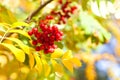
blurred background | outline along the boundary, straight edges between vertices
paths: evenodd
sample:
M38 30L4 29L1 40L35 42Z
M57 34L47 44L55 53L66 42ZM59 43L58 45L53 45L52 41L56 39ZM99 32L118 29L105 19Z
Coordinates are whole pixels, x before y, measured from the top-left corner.
M82 63L82 67L78 68L75 69L75 73L73 74L68 73L70 72L66 72L63 77L60 80L120 80L120 5L120 0L69 0L73 3L70 5L76 5L78 8L74 15L73 15L68 19L66 24L62 24L61 23L60 28L64 33L63 41L58 46L64 50L69 49L73 52L74 56L78 57L79 59ZM24 21L31 12L36 9L39 5L43 4L43 3L48 0L0 0L0 22L3 22L10 23L15 20L20 21ZM42 79L39 79L39 75L37 74L36 70L30 70L30 68L25 64L20 64L16 61L12 55L7 52L1 52L0 50L0 80L47 80L46 78ZM37 16L33 18L33 21L38 20L38 18L44 15L45 14L49 14L51 10L55 9L59 11L59 4L58 6L56 2L58 0L53 0L53 1L43 8ZM0 35L4 35L1 32ZM56 80L59 80L59 79L56 78ZM51 76L53 75L52 73Z

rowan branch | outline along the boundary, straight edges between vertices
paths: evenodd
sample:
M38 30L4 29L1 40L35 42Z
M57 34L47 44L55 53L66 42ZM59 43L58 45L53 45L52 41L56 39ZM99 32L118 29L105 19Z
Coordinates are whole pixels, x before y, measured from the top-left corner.
M54 0L48 0L48 1L41 5L34 11L26 18L25 22L28 22L26 23L30 22L31 19L43 8L52 1Z

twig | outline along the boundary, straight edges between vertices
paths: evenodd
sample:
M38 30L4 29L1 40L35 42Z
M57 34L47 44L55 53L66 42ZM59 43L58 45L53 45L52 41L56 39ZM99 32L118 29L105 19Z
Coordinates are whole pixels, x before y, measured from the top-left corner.
M29 15L25 21L25 22L29 23L27 22L31 22L30 21L33 17L34 16L44 7L49 3L54 0L48 0L48 1L41 5L34 11Z

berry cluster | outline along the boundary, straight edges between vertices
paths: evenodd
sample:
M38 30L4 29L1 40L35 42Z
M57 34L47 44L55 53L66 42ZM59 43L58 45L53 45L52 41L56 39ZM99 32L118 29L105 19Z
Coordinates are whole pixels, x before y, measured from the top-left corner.
M45 54L54 52L54 49L57 48L57 45L54 44L55 41L61 41L62 39L63 32L62 34L62 32L58 30L57 26L53 25L53 26L48 25L48 23L52 18L53 20L53 16L49 15L45 17L47 18L45 20L41 20L38 28L32 28L32 30L27 33L31 36L34 36L35 38L32 42L32 43L35 47L36 51L44 50L44 52Z
M54 11L51 11L51 14L54 15L59 15L59 17L58 24L62 24L61 23L65 24L67 19L70 17L70 14L74 14L74 13L77 8L78 7L74 6L70 7L69 4L72 3L67 0L65 1L67 2L63 3L63 0L58 0L58 2L61 6L61 11L56 11L58 12Z

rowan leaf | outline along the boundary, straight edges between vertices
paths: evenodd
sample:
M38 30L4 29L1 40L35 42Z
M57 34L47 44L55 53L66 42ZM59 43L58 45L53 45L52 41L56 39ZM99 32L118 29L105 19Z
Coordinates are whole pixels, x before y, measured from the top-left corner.
M67 69L72 73L73 73L73 65L70 60L62 60L62 62Z
M15 22L16 21L17 21L14 15L11 11L4 7L5 6L0 5L0 22L10 23L10 24Z
M51 58L59 58L63 55L63 51L59 48L55 49L55 51L51 54Z
M38 54L34 54L35 59L36 63L35 69L36 68L37 69L40 74L41 74L43 68L42 67L42 63Z
M29 54L30 52L30 48L26 45L20 40L16 38L6 38L8 39L12 41L13 41L18 44L21 49L26 53Z
M29 64L31 69L32 69L35 63L33 54L31 52L29 55L28 53L29 59Z
M55 60L51 59L52 64L56 74L57 75L61 77L62 76L64 71L63 72L63 68L62 65L57 63Z
M11 25L6 23L0 23L0 30L4 32L8 29L9 29Z
M69 50L65 52L62 58L62 62L67 69L71 72L73 73L73 65L70 60L72 57L72 52Z
M20 27L23 26L28 27L30 25L24 22L16 22L12 24L12 28Z
M62 57L62 60L67 59L69 59L73 57L72 54L73 53L69 50L67 51L66 51Z
M18 33L25 36L25 37L29 37L27 38L31 39L27 32L26 32L22 30L13 29L8 31L11 33Z
M50 73L51 69L46 60L42 58L41 59L44 69L43 67L44 71L45 78L46 77L48 77Z
M5 32L5 31L1 26L0 28L0 32Z
M75 58L71 58L70 61L78 67L80 67L82 65L79 59L74 57Z
M25 56L24 52L20 49L16 48L15 46L11 44L1 43L1 45L2 45L9 49L14 55L18 61L23 62L24 62L25 58Z

